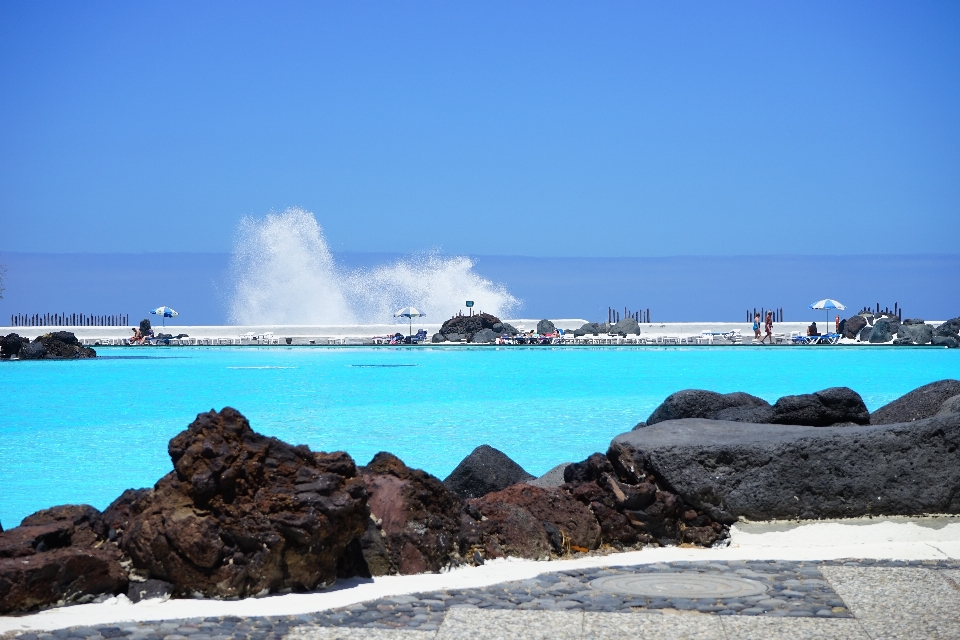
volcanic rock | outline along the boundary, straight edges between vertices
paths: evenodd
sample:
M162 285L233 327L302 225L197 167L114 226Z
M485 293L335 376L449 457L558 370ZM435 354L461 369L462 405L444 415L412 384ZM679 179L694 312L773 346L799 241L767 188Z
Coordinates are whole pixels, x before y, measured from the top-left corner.
M866 318L860 315L855 315L850 318L846 319L841 332L844 338L851 339L855 339L860 331L867 326Z
M875 322L869 338L869 343L883 343L890 342L896 334L899 329L899 322L894 318L885 316L879 319Z
M302 591L328 585L335 581L337 561L352 541L364 534L369 516L364 483L347 453L314 453L305 445L295 446L255 433L245 418L233 408L198 415L189 428L171 439L168 448L175 470L160 480L148 494L133 497L119 546L133 559L134 566L152 578L174 583L177 595L198 593L221 597L242 597L287 589Z
M376 527L368 530L363 540L363 554L372 575L383 575L389 573L411 574L429 571L435 572L461 562L459 550L461 499L437 478L421 470L408 468L401 460L389 453L382 452L377 454L367 466L361 469L368 491L370 513Z
M512 336L518 335L519 331L514 327L510 324L505 322L495 323L492 328L493 331L499 335L506 334Z
M468 316L456 316L444 322L439 332L445 336L450 341L457 341L465 337L469 342L473 334L484 329L488 329L493 330L494 325L502 323L500 319L490 314L483 313L480 313Z
M613 334L625 336L628 335L640 335L641 331L639 324L636 319L629 317L621 320L611 326L609 332Z
M77 547L66 547L24 557L0 559L0 614L30 610L41 606L82 601L100 594L116 594L126 592L128 583L127 574L118 561L115 550Z
M556 332L556 328L553 322L547 319L543 319L537 323L536 332L537 334L542 335L551 334Z
M174 585L165 581L149 579L142 582L131 582L128 589L127 596L134 603L149 599L170 597L174 591Z
M876 410L871 416L870 424L881 425L909 422L930 417L936 414L945 401L953 396L960 394L960 380L945 379L922 386L908 393Z
M835 387L813 393L782 397L773 406L771 423L787 425L802 425L820 427L841 423L869 424L870 414L859 394L847 387Z
M703 390L691 389L677 392L668 396L664 402L656 408L647 420L647 425L652 425L663 421L684 418L716 418L718 413L724 410L736 408L770 408L769 403L762 399L745 393L739 392L724 394Z
M960 317L958 317L945 322L934 329L934 336L948 337L952 337L960 342Z
M934 335L931 340L931 344L935 346L942 346L950 348L956 348L960 347L960 339L950 336L944 336Z
M431 337L431 341L434 343L441 343L447 341L447 340L446 336L438 332Z
M542 547L541 540L547 540L553 553L562 553L565 548L571 545L594 550L600 542L600 527L590 509L569 494L558 489L546 489L525 484L516 484L504 490L488 494L481 498L470 500L469 505L485 518L478 525L484 537L483 545L490 557L498 557L503 554L514 555L528 554L523 557L539 557ZM533 519L518 513L517 508L526 511ZM526 535L530 540L522 539Z
M30 343L29 338L23 338L16 333L11 333L0 339L0 358L9 358L13 356L19 356L21 350L23 346Z
M613 443L626 443L636 447L640 461L687 503L724 523L742 517L758 520L783 519L840 518L873 515L919 515L929 513L960 513L960 414L946 414L909 423L845 427L817 427L749 424L693 419L672 421L617 436Z
M127 573L120 564L121 554L117 547L104 541L104 528L100 512L88 505L66 505L43 510L25 518L20 526L0 533L0 613L30 610L41 606L81 601L97 595L123 593L127 587Z
M528 484L542 488L553 488L561 486L564 482L564 472L566 467L572 463L566 462L555 466L540 477L527 481Z
M869 342L872 334L873 328L872 326L865 326L860 332L857 339L861 342Z
M960 395L956 395L946 400L941 406L936 415L953 414L960 414Z
M491 329L481 329L472 335L470 338L470 343L492 343L496 341L499 335Z
M38 340L38 341L23 344L19 356L20 360L32 360L43 359L47 353L45 345Z
M479 498L489 493L502 490L514 484L533 480L534 476L528 473L519 465L502 452L488 445L480 445L461 461L451 474L443 481L444 485L463 499Z
M929 325L924 324L922 320L916 321L905 321L900 327L897 334L899 339L910 338L914 344L922 345L931 343L933 335L933 327Z

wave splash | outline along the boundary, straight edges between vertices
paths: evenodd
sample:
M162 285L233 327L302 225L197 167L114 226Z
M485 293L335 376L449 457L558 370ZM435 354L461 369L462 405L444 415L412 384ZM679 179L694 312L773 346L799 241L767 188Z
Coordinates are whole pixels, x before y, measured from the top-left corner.
M483 278L473 270L474 263L470 258L459 256L442 256L434 252L420 254L369 269L347 270L338 265L313 214L301 208L290 208L282 212L273 212L261 219L246 217L239 224L231 262L234 281L228 315L234 325L277 325L372 324L394 322L393 313L402 307L413 306L427 314L431 322L441 322L463 308L464 300L474 300L478 309L503 317L518 308L520 301L509 293L504 286Z

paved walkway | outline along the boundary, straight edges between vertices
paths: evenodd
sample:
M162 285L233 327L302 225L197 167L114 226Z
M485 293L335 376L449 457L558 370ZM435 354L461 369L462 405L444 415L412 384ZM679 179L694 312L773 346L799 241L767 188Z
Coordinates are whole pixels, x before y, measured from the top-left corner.
M216 617L61 629L51 632L26 632L18 640L432 640L474 638L511 640L657 638L835 638L839 639L960 638L960 562L954 560L797 562L773 561L686 562L557 572L476 589L456 589L387 597L319 613L269 617ZM694 590L707 589L708 596Z

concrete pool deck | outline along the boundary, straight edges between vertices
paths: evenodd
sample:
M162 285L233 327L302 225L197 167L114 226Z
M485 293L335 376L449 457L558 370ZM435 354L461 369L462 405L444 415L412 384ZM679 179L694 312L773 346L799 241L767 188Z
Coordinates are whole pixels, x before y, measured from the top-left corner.
M518 638L776 638L817 637L840 638L960 638L960 516L918 518L870 518L806 523L788 522L740 523L733 528L729 546L709 549L670 547L546 562L505 560L433 574L342 581L330 591L231 601L205 600L149 600L134 604L121 595L97 604L75 605L28 615L0 617L0 634L27 634L23 640L104 639L123 636L133 640L280 640L373 639ZM781 581L780 591L727 608L676 598L664 602L616 600L590 589L589 580L602 575L659 572L686 575L694 571ZM810 590L822 590L820 604L811 601Z

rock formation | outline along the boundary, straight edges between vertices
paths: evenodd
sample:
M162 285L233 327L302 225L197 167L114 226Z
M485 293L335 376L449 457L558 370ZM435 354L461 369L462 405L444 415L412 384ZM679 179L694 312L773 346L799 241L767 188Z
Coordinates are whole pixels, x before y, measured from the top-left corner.
M610 327L609 333L622 336L633 335L641 335L641 329L637 320L631 317L627 317L617 322Z
M369 517L365 488L352 459L345 453L319 453L255 433L241 413L230 408L203 414L169 442L168 450L175 470L160 480L152 490L113 510L126 525L119 539L121 548L131 557L135 566L152 578L174 583L178 595L197 593L222 597L242 597L288 589L305 591L331 584L336 578L337 562L351 542L364 534Z
M902 340L909 339L912 344L922 345L931 343L933 335L933 327L929 325L925 324L923 320L911 319L907 319L901 324L897 333L897 338Z
M870 423L870 414L859 394L847 387L835 387L813 393L782 397L773 406L771 423L787 425L802 425L818 427L844 423L865 424Z
M667 397L662 404L657 407L646 421L646 425L652 425L662 421L684 418L732 419L746 415L744 411L760 410L764 417L769 413L770 404L761 398L740 392L724 394L703 390L691 389L677 392ZM725 412L723 418L717 418L721 412Z
M843 327L841 332L844 338L851 339L855 339L863 328L868 325L866 318L860 315L856 315L845 320Z
M551 334L556 332L556 328L553 322L547 319L544 319L537 322L536 333L540 335L544 335Z
M873 412L870 420L871 424L880 425L909 422L934 416L946 400L960 393L960 381L947 379L935 382L922 386L887 404Z
M437 478L421 470L411 469L395 456L381 451L361 471L367 487L371 520L361 542L363 556L371 575L382 575L394 573L411 574L429 571L438 571L447 566L460 563L460 535L462 500Z
M443 481L444 485L462 498L469 499L481 497L489 493L502 490L512 485L533 480L534 476L528 473L519 465L502 452L488 445L480 445L461 461L451 474Z
M32 342L15 334L10 334L4 338L0 350L5 358L16 353L16 341L20 340L19 358L24 360L37 359L65 359L88 358L97 357L94 349L82 345L72 332L64 331L58 331L39 336Z
M25 518L19 527L0 532L0 614L23 611L58 603L85 602L100 594L112 595L126 592L128 584L127 572L120 563L121 554L116 546L106 541L104 524L100 512L88 505L65 505L41 511Z
M875 515L918 515L928 513L960 513L960 414L948 413L907 423L843 427L817 427L738 423L699 419L676 420L621 434L613 442L635 446L641 463L673 490L682 500L720 522L731 522L738 517L761 520L780 518L833 518Z
M481 333L476 341L474 335L485 330L491 331L494 339L503 334L515 335L519 332L508 323L503 322L494 315L483 313L464 316L456 316L444 322L439 331L432 338L432 342L438 343L447 341L456 342L464 339L468 342L491 342L490 333Z
M871 343L884 343L892 341L899 330L900 326L899 320L894 316L885 316L876 320L874 324L868 340Z
M19 356L24 345L30 344L29 338L23 338L16 333L11 333L6 336L0 338L0 357L5 359L15 356Z

